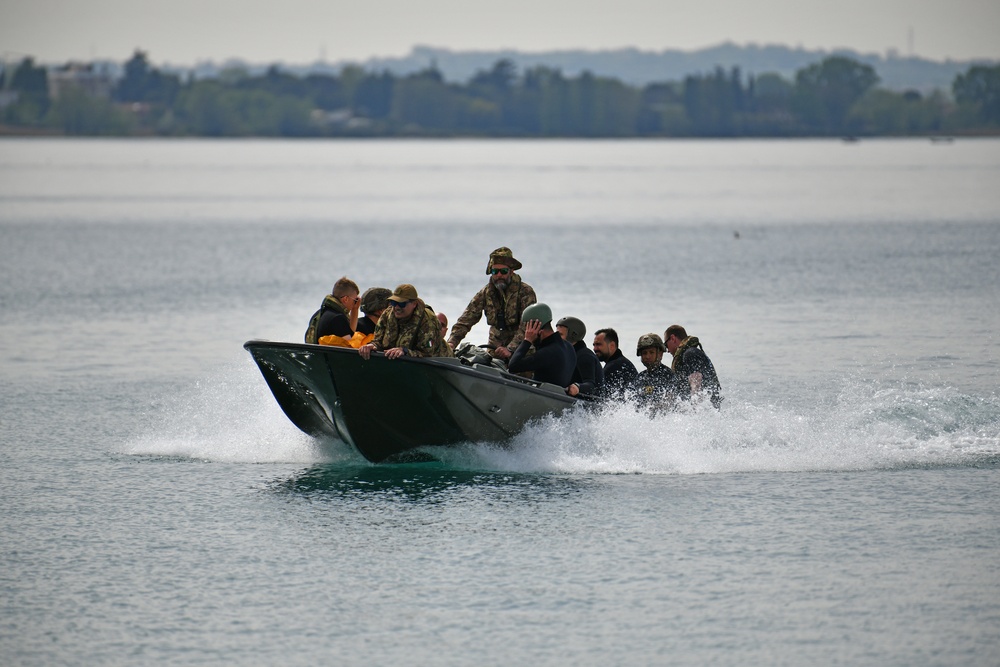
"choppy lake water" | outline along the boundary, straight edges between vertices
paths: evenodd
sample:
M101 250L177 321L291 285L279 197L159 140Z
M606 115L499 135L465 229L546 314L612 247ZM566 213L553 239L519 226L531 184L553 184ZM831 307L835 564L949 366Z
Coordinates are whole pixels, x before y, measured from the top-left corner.
M903 141L143 141L0 140L0 599L0 661L4 664L387 664L749 664L994 665L1000 662L1000 363L1000 141ZM364 287L409 282L453 320L481 285L490 249L510 245L541 300L595 329L613 325L630 357L638 336L679 322L700 338L719 371L727 399L722 409L644 418L629 407L547 421L529 428L507 449L476 443L441 452L437 463L371 466L335 441L315 441L298 432L281 413L241 344L251 338L300 341L307 320L339 275L348 274Z

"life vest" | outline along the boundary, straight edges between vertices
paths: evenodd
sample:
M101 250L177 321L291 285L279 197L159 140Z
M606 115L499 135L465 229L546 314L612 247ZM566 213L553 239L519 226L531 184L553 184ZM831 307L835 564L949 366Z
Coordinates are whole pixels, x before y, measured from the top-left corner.
M318 331L319 323L325 310L332 309L347 316L348 312L341 302L331 294L327 294L324 298L322 305L311 317L306 331L304 337L304 342L310 344L319 344Z
M356 332L350 340L348 340L340 336L332 335L323 336L318 339L318 344L330 346L347 347L357 349L373 340L375 334L364 334L360 332Z

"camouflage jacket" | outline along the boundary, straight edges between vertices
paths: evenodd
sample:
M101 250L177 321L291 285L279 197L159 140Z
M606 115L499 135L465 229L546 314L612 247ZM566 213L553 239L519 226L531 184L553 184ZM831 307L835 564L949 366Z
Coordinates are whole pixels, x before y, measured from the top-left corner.
M480 320L485 312L487 322L490 326L489 345L492 350L503 345L513 351L524 338L524 324L520 323L522 313L527 306L536 303L537 299L533 288L522 280L517 274L513 274L511 282L505 292L496 289L491 281L473 297L465 310L452 327L449 342L453 348L457 346Z
M408 320L401 322L394 316L392 308L386 309L377 322L372 342L378 351L383 351L397 347L405 348L408 355L418 357L450 357L454 355L441 336L439 322L435 314L426 308L423 301L419 301L412 315Z

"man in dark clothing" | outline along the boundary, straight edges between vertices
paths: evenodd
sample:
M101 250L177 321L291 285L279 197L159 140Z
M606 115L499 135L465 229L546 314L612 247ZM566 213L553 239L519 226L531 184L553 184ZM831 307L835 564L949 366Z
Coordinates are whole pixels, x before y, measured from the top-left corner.
M689 399L703 391L707 392L714 407L719 408L722 401L721 386L714 366L703 350L697 337L688 336L683 326L673 325L666 329L664 336L667 350L673 355L672 369L678 377L678 390L680 398Z
M508 364L509 373L533 372L533 380L550 383L564 388L570 384L576 364L576 355L573 347L552 329L551 322L552 316L551 309L545 303L537 303L526 307L522 315L522 321L525 325L524 338L516 348ZM533 345L535 349L535 354L527 355Z
M304 338L304 343L317 344L320 338L332 335L340 337L347 341L351 340L356 329L360 299L357 285L345 276L338 280L330 294L326 295L320 307L310 319Z
M603 369L595 354L582 340L586 334L586 325L576 317L563 317L557 322L556 329L561 336L573 346L576 357L576 364L571 383L566 389L568 395L575 396L582 394L588 397L592 397L596 395L604 379Z
M639 373L633 385L640 405L647 407L653 412L672 408L676 399L675 375L672 370L661 362L666 348L659 335L652 333L641 335L637 343L637 353L646 369Z
M356 283L345 276L339 279L335 284L331 294L324 299L323 310L317 329L317 337L321 338L328 335L335 335L350 339L356 330L358 315L360 304L359 289Z
M602 397L622 400L633 387L635 379L638 373L633 363L625 357L619 348L619 338L617 332L610 327L596 331L593 343L593 350L597 358L605 364L603 368L604 381L600 388L599 393Z

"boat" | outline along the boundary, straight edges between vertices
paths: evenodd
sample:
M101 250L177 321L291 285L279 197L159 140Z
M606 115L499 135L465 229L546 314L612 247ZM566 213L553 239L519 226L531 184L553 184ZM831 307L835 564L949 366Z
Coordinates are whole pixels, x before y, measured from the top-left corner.
M244 344L259 368L279 406L294 425L311 436L340 438L370 462L427 460L426 448L473 442L505 443L522 431L529 422L572 408L579 400L566 394L562 387L517 376L485 363L476 363L466 358L425 358L407 357L391 360L376 352L366 361L352 348L254 340Z

